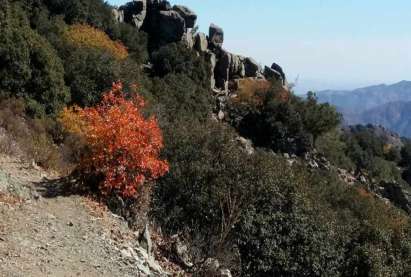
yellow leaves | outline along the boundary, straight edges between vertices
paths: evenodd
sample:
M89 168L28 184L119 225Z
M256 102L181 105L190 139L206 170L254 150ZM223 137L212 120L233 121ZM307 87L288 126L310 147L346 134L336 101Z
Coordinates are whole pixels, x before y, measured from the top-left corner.
M75 105L71 107L65 107L58 117L58 122L63 126L65 130L71 133L74 133L83 136L86 131L86 126L84 121L82 118L81 113L82 109Z
M108 52L116 58L120 60L126 59L128 55L128 52L125 46L120 42L115 41L111 40L109 36L104 32L100 30L84 24L76 24L71 26L70 26L64 35L66 41L76 47L94 48L104 50Z

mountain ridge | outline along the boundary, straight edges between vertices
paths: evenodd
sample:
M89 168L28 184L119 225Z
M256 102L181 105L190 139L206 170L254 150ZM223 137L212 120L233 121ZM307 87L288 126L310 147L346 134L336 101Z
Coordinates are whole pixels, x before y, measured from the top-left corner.
M404 136L410 137L411 133L409 129L411 117L408 111L411 106L411 81L402 80L402 81L389 85L385 84L374 85L353 90L326 90L318 92L317 95L319 102L327 102L337 107L344 117L345 124L349 125L358 124L372 124L381 125Z

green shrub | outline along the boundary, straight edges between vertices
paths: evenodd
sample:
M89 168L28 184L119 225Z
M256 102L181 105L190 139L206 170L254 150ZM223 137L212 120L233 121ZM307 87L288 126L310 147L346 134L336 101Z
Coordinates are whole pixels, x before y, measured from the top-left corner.
M183 119L195 119L204 120L210 116L212 109L212 100L210 92L197 84L187 76L182 74L169 74L163 78L155 78L152 80L152 84L149 90L151 94L151 101L156 111L161 122L172 122Z
M69 91L64 82L64 69L62 63L56 52L48 42L37 33L31 29L23 12L17 5L10 5L5 20L6 24L2 28L0 34L0 89L10 92L12 96L23 97L27 99L29 104L28 108L31 113L54 113L60 109L69 99Z
M202 56L197 56L197 53L193 50L188 49L182 44L172 43L162 47L152 54L152 58L153 68L156 76L163 77L170 73L186 75L195 82L205 88L209 87L210 82L209 81L209 65L207 64Z
M339 129L335 129L319 137L316 146L317 150L321 153L334 165L338 167L346 169L350 171L355 170L355 165L351 159L345 154L348 152L347 147L348 147L346 143L342 137L342 133Z
M51 15L62 15L68 24L85 23L93 26L97 28L102 29L108 32L115 26L115 22L111 12L111 8L108 3L100 0L86 0L88 1L80 0L43 0L43 2L48 9Z
M300 155L310 150L312 143L312 136L304 128L301 115L295 107L288 102L280 101L274 98L275 93L270 92L267 97L263 106L252 108L243 105L240 110L236 106L236 113L230 115L237 117L240 113L240 120L237 128L242 135L252 139L257 146L269 148L277 152L286 153L294 153Z
M112 83L119 79L120 69L120 63L111 55L103 51L99 51L98 49L80 48L76 48L76 50L71 52L69 56L65 59L66 80L71 89L72 99L73 103L83 106L90 106L98 103L103 92L111 88Z
M146 33L137 31L135 27L125 23L120 23L114 26L111 35L114 40L120 40L127 48L129 52L131 57L140 64L145 63L148 59L148 38Z

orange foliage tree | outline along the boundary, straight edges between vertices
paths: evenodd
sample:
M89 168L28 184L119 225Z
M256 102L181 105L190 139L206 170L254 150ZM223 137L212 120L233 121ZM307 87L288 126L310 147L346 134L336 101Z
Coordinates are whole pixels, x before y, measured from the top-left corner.
M127 58L128 54L127 48L120 42L115 41L111 40L109 36L104 32L98 29L85 24L74 24L76 25L71 25L65 33L64 36L67 42L77 47L84 47L101 49L106 51L113 55L116 58L120 60Z
M103 176L103 180L99 185L101 192L106 195L115 192L124 197L132 197L136 195L138 187L146 181L157 179L168 172L169 167L167 162L159 158L160 152L163 147L163 140L161 131L154 116L147 119L140 113L145 104L143 99L137 93L130 99L126 99L123 92L121 83L115 83L110 91L104 94L101 102L97 106L83 109L78 107L65 109L60 116L60 121L67 131L76 133L85 138L88 149L80 160L80 171L89 176Z

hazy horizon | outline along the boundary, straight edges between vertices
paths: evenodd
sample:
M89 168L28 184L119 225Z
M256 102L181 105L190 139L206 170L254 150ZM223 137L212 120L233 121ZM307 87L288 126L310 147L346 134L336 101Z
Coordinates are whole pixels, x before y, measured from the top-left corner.
M297 3L285 0L272 1L262 0L256 5L254 1L247 0L241 1L228 0L223 2L215 0L202 1L198 0L175 0L170 3L186 5L197 13L200 31L207 33L209 24L214 23L222 27L225 32L224 48L234 53L253 57L263 65L269 65L273 62L280 64L284 69L290 82L294 82L298 78L297 92L301 93L310 90L341 89L351 89L384 83L388 84L410 79L411 65L411 39L408 28L408 20L411 16L411 1L399 0L390 2L379 0L347 1L301 0ZM119 5L129 2L124 0L109 0L112 5Z

